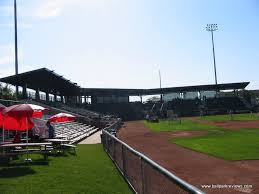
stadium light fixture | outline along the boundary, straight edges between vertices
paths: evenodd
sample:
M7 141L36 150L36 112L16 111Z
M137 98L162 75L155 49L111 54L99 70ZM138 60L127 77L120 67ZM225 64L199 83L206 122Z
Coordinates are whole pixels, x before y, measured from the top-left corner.
M215 56L214 41L213 32L217 30L218 30L218 25L216 24L207 24L206 28L206 32L207 31L211 32L212 40L213 53L214 67L215 81L216 86L217 84L217 78L216 63Z

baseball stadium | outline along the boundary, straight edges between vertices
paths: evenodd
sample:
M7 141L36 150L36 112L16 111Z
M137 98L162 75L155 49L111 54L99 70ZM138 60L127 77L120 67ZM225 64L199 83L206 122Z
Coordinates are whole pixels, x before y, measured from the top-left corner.
M244 90L250 82L229 83L221 84L149 89L127 89L83 88L61 76L53 71L45 68L9 76L0 79L2 83L10 84L22 88L18 101L1 99L1 103L6 106L21 104L33 104L44 107L49 110L41 119L47 119L57 113L68 113L76 116L76 120L59 123L55 123L55 137L60 138L66 134L70 144L62 144L65 151L74 147L76 154L75 158L67 158L77 165L83 165L82 161L77 161L81 157L87 161L81 154L85 152L97 152L97 157L105 157L102 152L106 151L108 155L105 160L110 165L114 165L124 178L131 189L119 190L117 192L154 193L218 193L222 189L228 193L248 193L255 192L258 181L257 165L259 157L258 153L259 145L258 130L259 120L257 99L258 99L256 91ZM104 150L99 146L85 147L79 143L99 134L102 130L101 138ZM145 95L160 95L157 102L129 102L130 96L139 96L141 100ZM4 181L16 183L18 178L11 178L7 176L10 172L16 176L10 167L1 169L7 177L2 177ZM16 166L17 160L10 160L7 153L3 153L8 159L8 165ZM11 135L11 131L3 130L4 139L8 139ZM49 165L58 165L58 158L48 161ZM23 184L24 189L32 189L31 192L37 192L26 183ZM20 161L29 153L20 151ZM109 188L111 192L124 186L122 182L118 187ZM115 180L125 182L114 172ZM42 167L36 163L32 171ZM9 187L5 185L6 191L11 191ZM30 149L31 154L35 157L33 149ZM21 181L28 180L25 175ZM227 188L233 184L236 188ZM48 154L52 157L52 149ZM85 188L82 185L78 191ZM60 159L65 163L66 158ZM31 174L33 172L19 172ZM4 150L13 153L16 151ZM88 155L93 159L92 153ZM55 172L54 177L60 172ZM29 175L37 177L41 175ZM245 187L243 183L249 183Z
M164 88L161 83L161 76L159 68L159 87L143 87L141 81L148 77L145 71L135 68L132 75L137 74L141 76L134 88L120 87L106 87L105 82L103 87L90 87L82 84L86 71L81 64L70 68L73 79L65 75L61 65L54 68L47 65L37 66L21 72L18 71L18 60L17 17L16 0L13 0L15 37L14 60L10 62L0 56L0 63L15 64L15 73L0 73L0 193L7 194L50 194L54 193L125 194L219 194L255 194L259 192L259 91L254 86L255 80L248 81L242 76L229 73L223 80L232 80L227 78L235 75L235 81L218 82L217 72L221 77L227 66L217 71L214 44L214 34L218 29L218 24L208 24L206 28L210 35L212 46L214 75L206 79L205 66L196 67L195 62L201 55L190 54L190 57L182 56L181 61L186 62L186 58L192 62L183 72L182 79L186 80L187 85L167 84ZM83 40L76 37L83 25L73 32L73 44L62 42L55 51L51 50L56 39L68 38L60 32L61 26L72 21L71 16L63 15L62 9L74 9L82 16L85 8L80 0L75 4L64 1L52 1L43 9L60 8L48 13L41 12L35 17L44 18L61 16L65 18L62 22L52 19L46 26L60 26L58 35L46 44L50 52L42 52L40 42L44 48L45 38L29 37L34 40L38 39L39 59L43 60L40 55L54 55L57 59L60 50L65 61L72 61L72 57L64 52L62 47L69 47L73 53L73 45L87 47ZM102 67L91 82L102 80L105 73L113 72L110 77L123 85L128 78L123 78L130 70L123 66L119 70L108 66L111 72L104 72L106 67ZM88 10L90 19L92 12L102 19L110 16L102 12L100 6L111 6L99 0L97 6L92 1L93 10ZM175 76L182 65L174 65L175 75L167 65L167 74L170 80L179 78ZM151 16L164 17L164 12L172 12L166 6L162 8L154 6L151 10L161 9L160 15L152 12ZM124 23L115 13L124 14L119 8L111 12L119 22ZM97 37L109 28L100 30L97 22L93 22L93 26L98 26L98 32L92 33ZM180 38L184 34L178 34L179 46L187 47L184 39ZM204 20L204 17L188 15L188 23L190 18ZM94 63L87 71L89 77L94 68ZM168 47L167 40L162 38L158 40ZM159 35L168 37L166 31L161 30ZM196 80L190 81L191 74L197 74ZM3 9L0 4L0 17L5 17L1 12L9 9ZM95 55L90 50L81 55ZM198 82L197 77L201 75L204 82ZM167 50L159 53L163 59ZM124 48L132 47L129 40ZM141 17L136 17L133 23L140 19L144 25ZM115 45L121 41L118 35L118 42L112 40ZM100 61L101 54L93 60ZM118 51L119 58L126 59ZM184 9L193 10L184 4ZM25 32L21 30L21 36L25 37ZM143 4L143 10L150 4ZM20 29L25 26L18 22ZM106 53L96 46L98 51ZM211 83L210 79L215 79L215 83ZM100 39L104 42L101 36L93 40ZM26 47L31 46L21 41ZM180 48L176 55L181 55ZM150 23L157 21L154 17ZM149 32L151 37L157 35ZM132 23L126 20L131 28ZM78 74L73 75L75 68ZM30 17L25 14L20 17ZM155 39L152 46L157 44ZM247 44L240 40L240 44ZM36 21L33 26L39 25ZM0 39L0 52L2 48ZM142 61L142 56L137 60ZM136 28L143 28L132 25Z

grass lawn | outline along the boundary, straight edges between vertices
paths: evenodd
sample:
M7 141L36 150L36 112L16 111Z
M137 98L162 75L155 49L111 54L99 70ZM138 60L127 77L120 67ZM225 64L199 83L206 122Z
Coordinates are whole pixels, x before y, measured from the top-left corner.
M259 129L241 129L237 131L224 130L213 133L210 132L208 135L199 137L182 138L178 138L171 140L171 142L191 149L228 160L240 160L255 159L259 159Z
M77 156L69 155L65 156L49 157L48 163L42 161L43 156L33 155L31 157L33 161L30 165L22 163L23 159L17 161L13 161L7 166L0 166L0 193L6 194L9 193L27 193L43 194L54 193L52 194L62 193L66 194L73 193L83 193L100 194L105 193L118 194L122 193L129 194L132 192L108 156L103 150L102 145L78 145L77 150Z
M246 121L255 120L259 120L259 114L257 113L251 113L253 114L248 113L246 114L233 114L232 116L232 120L235 121ZM205 116L201 117L201 119L211 121L218 122L227 121L231 121L231 117L228 113L227 115L221 115Z
M164 120L160 120L159 123L156 123L144 121L145 125L149 127L152 130L156 132L160 132L175 131L182 131L201 130L212 130L219 129L219 127L213 125L197 123L198 122L194 122L188 119L181 119L181 123L178 121L172 121Z

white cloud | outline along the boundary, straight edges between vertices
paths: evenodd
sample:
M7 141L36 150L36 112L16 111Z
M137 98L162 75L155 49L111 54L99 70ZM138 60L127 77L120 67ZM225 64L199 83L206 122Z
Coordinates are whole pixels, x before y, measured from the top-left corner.
M58 16L61 12L61 8L50 8L52 9L47 9L41 10L38 14L39 17L42 18L46 18Z
M64 10L68 8L72 9L72 7L77 8L85 6L89 7L100 6L105 6L108 4L106 3L111 3L111 1L103 0L43 0L45 1L40 1L40 4L37 5L36 11L34 15L41 18L45 19L59 16L60 15L64 12Z
M60 15L64 7L69 1L65 0L45 0L44 2L43 0L36 12L35 15L41 18L46 18L55 17Z

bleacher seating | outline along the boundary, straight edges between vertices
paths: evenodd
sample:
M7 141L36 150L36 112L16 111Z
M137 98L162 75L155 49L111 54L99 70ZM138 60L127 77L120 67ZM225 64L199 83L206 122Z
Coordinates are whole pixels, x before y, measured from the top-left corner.
M200 111L199 106L200 108L201 102L199 99L193 99L195 100L189 99L175 99L170 102L169 101L167 108L173 110L174 112L174 113L179 115L180 116L187 116L198 115Z
M50 106L55 108L60 109L77 114L83 116L90 118L95 118L100 116L100 114L96 112L88 110L79 106L78 106L71 104L67 105L63 103L59 102L54 102L48 101L48 102L43 100L39 101L32 100L34 104L38 104Z
M70 106L66 105L62 103L56 103L56 107L58 107L65 110L79 114L83 116L89 117L92 118L99 117L100 114L96 112L88 110L83 108Z
M249 112L249 108L246 105L239 97L217 97L213 98L209 98L204 100L196 99L175 99L171 101L167 102L167 107L166 105L167 110L173 110L176 115L181 116L196 116L202 114L226 114L230 112L236 113Z
M55 128L55 137L66 138L64 139L70 140L70 144L76 143L77 142L89 136L98 130L98 128L88 125L77 122L61 122L59 123L53 123Z
M89 124L95 126L99 128L103 128L106 124L103 120L103 118L105 115L100 114L96 112L86 110L82 108L69 107L71 106L67 105L64 104L60 103L59 108L56 107L58 106L50 106L55 104L57 103L51 102L52 103L41 101L42 102L36 101L31 101L30 103L36 104L44 107L49 108L48 115L44 115L44 118L47 119L52 115L55 114L62 112L68 113L73 115L77 117L77 121L78 121L85 124ZM25 104L28 101L24 101ZM83 114L83 111L85 111L85 114ZM80 115L79 113L80 111Z
M237 112L244 112L248 111L248 109L244 103L240 98L236 97L221 97L219 98L209 98L205 101L207 109L208 112L217 113L227 113L230 111Z
M59 123L51 123L54 125L55 131L55 138L60 138L70 140L70 144L74 144L98 131L99 129L96 127L77 122L61 122ZM8 140L10 136L11 139L13 138L13 133L11 130L9 135L9 133L6 129L4 132L5 136L5 140ZM0 131L0 142L2 139L2 131Z
M131 102L129 103L108 103L96 104L92 105L92 110L103 113L109 115L115 115L118 117L123 119L124 120L134 120L141 119L144 117L143 110L143 104L140 102Z

